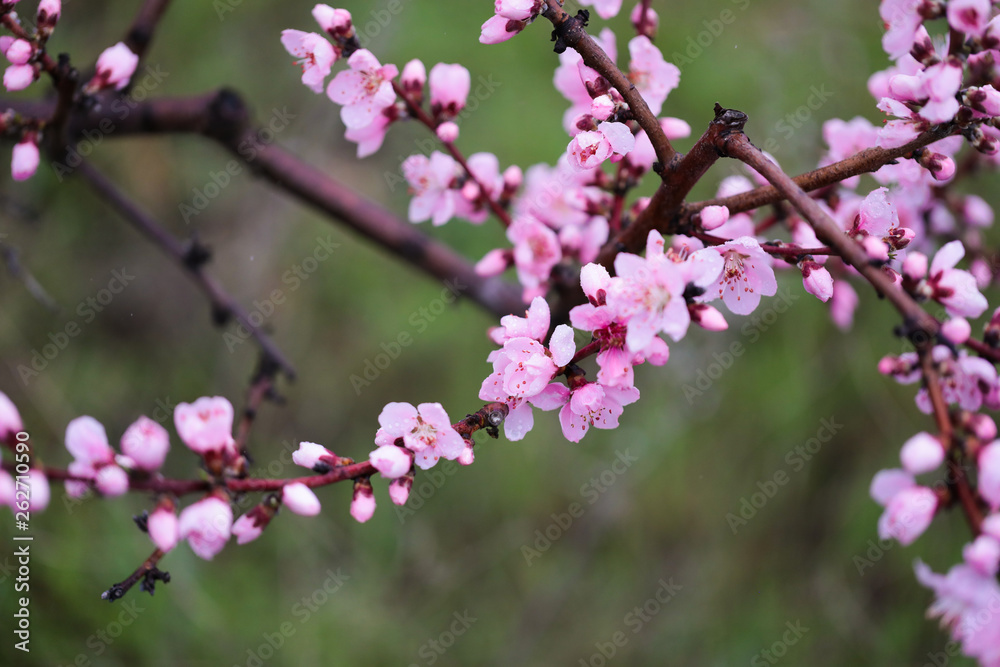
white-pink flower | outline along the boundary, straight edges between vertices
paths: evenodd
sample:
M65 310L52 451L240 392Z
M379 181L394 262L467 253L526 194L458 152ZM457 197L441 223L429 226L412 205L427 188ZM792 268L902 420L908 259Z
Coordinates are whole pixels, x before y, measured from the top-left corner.
M719 296L732 313L742 315L747 315L757 308L762 296L773 296L778 290L770 258L755 239L748 236L744 236L713 248L724 258L724 268L717 281L706 289L705 301Z
M992 4L989 0L950 0L947 4L947 17L949 25L952 29L960 33L966 33L977 37L983 34L990 20Z
M328 5L322 4L316 4L312 11L312 15L320 27L326 32L332 36L337 37L348 37L353 33L351 13L348 10L339 8L333 8Z
M237 545L243 545L255 540L260 536L267 524L262 518L263 517L256 506L249 512L236 519L232 526L231 533L237 540Z
M138 64L139 57L128 48L122 41L106 49L99 56L96 65L96 72L94 76L85 88L85 92L92 93L101 89L114 87L117 91L123 89L129 82Z
M37 73L33 65L29 64L11 65L4 71L3 82L6 89L11 92L22 90L28 87L37 78Z
M643 34L632 39L629 43L629 50L631 58L629 77L641 94L654 116L658 116L669 93L679 85L680 71L678 67L665 61L659 49Z
M424 470L433 466L439 458L454 460L460 455L464 446L464 440L452 426L449 417L440 403L422 403L416 407L408 403L399 402L386 404L378 418L381 428L376 435L376 444L383 446L390 444L398 438L402 438L404 445L414 453L416 464Z
M12 152L12 159L11 166L12 178L16 181L23 181L33 176L36 171L40 161L40 155L38 146L33 137L27 137L15 145Z
M391 81L399 74L395 65L390 64L382 66L374 55L366 49L359 49L352 54L348 60L349 70L339 72L331 81L327 89L327 95L333 102L343 105L340 117L348 129L364 127L372 123L382 110L395 103L396 97Z
M201 397L191 404L181 403L176 406L174 413L175 426L182 441L192 450L203 455L210 452L220 453L235 446L232 435L234 412L232 405L225 397Z
M936 254L930 266L928 282L933 291L932 298L940 302L953 317L978 318L988 307L988 301L979 291L974 277L969 272L954 268L958 261L964 257L965 251L961 241L955 240L944 245Z
M888 501L878 523L878 531L881 539L895 538L903 546L911 544L924 532L930 524L936 511L938 502L937 497L933 490L915 484L898 492Z
M406 505L413 483L413 476L407 475L393 480L389 486L389 493L391 501L398 506Z
M92 466L113 463L115 454L109 444L105 429L97 420L89 416L81 416L71 421L67 426L65 438L66 447L75 460L85 465Z
M158 470L163 464L169 449L169 435L165 428L147 417L141 416L137 421L130 425L122 436L120 443L121 450L124 455L130 458L136 467L150 472Z
M507 237L514 246L513 257L519 281L524 288L526 298L533 298L543 292L542 286L547 282L553 268L562 258L562 250L556 234L551 228L528 214L516 217L507 231Z
M281 39L282 44L289 53L299 59L295 63L302 68L302 83L317 94L322 92L326 78L330 74L332 65L337 60L337 54L330 42L322 36L315 33L307 32L291 29L282 30Z
M394 479L404 476L409 472L412 466L412 457L405 449L398 447L393 444L389 444L378 447L369 454L370 462L385 478Z
M354 492L350 508L350 513L352 517L360 523L364 523L371 519L376 508L376 502L374 497L373 490L370 483L365 482L363 483L356 483L354 487Z
M282 504L295 513L304 516L316 516L321 510L321 505L319 500L315 494L309 487L302 483L296 482L282 487Z
M564 436L571 442L579 442L586 434L590 427L605 429L617 428L624 406L633 403L640 398L639 390L634 387L619 386L615 387L604 386L598 383L590 382L572 391L570 397L560 411L559 418Z
M316 469L316 467L321 465L327 468L332 466L336 457L331 451L319 444L310 442L300 442L299 447L292 455L294 464L310 469Z
M1000 441L994 441L981 449L978 455L978 493L990 506L993 511L1000 509Z
M939 467L945 458L945 451L939 439L925 432L921 432L910 438L902 447L900 456L903 467L909 474L916 475L932 471Z
M230 538L233 521L233 513L229 503L214 495L205 498L185 508L180 514L178 527L180 539L187 540L193 552L198 556L206 560L210 560L221 551Z
M454 216L456 208L456 191L450 188L458 173L458 165L453 158L436 150L429 158L421 154L412 155L403 162L401 169L410 186L414 196L410 203L408 214L411 222L421 222L431 219L434 225L442 225Z

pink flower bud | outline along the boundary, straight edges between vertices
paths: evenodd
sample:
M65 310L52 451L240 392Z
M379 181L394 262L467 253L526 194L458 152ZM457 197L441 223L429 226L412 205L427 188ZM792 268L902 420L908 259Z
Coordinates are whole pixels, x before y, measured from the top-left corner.
M439 124L436 130L436 134L441 141L447 143L452 143L457 140L459 133L459 127L454 122L449 121ZM474 186L476 184L470 181L466 184Z
M507 19L524 20L534 17L538 12L538 8L535 0L495 0L495 13Z
M853 323L853 315L858 303L858 297L856 292L846 280L839 280L835 282L833 296L831 302L831 317L836 326L842 330L846 331L850 329Z
M149 516L147 520L147 530L154 545L163 552L168 552L175 547L179 539L179 525L173 502L166 501L160 503Z
M983 521L981 527L983 534L988 535L996 539L1000 540L1000 514L994 514L987 515Z
M176 406L174 413L174 421L179 436L190 449L202 455L212 452L220 453L234 446L232 431L234 413L232 405L225 397L201 397L191 404L181 403Z
M467 440L465 446L457 459L460 465L466 466L471 465L474 461L475 456L473 447Z
M179 518L179 528L180 538L187 540L193 552L198 556L209 561L222 550L231 535L233 513L229 503L214 495L205 498L184 509Z
M702 228L706 231L711 231L721 226L727 222L730 216L729 209L725 206L707 206L699 212Z
M997 426L993 419L987 415L980 413L976 413L971 415L966 425L967 430L974 434L978 439L984 442L995 440L997 433Z
M383 445L370 453L370 460L372 464L385 478L394 479L402 476L409 472L412 466L412 456L405 450L394 445Z
M639 35L644 35L652 40L655 37L659 21L658 13L650 7L643 14L643 3L639 2L633 9L630 15L630 20Z
M109 445L104 427L95 418L88 416L81 416L71 421L68 425L66 430L65 443L68 451L80 463L91 466L113 462L114 458L114 452Z
M526 23L523 21L508 19L499 15L495 15L486 21L481 28L481 34L479 40L481 44L496 44L501 43L510 39L524 29Z
M49 32L54 28L61 14L61 0L40 0L37 10L37 16L36 21L39 27L45 29Z
M915 486L915 480L911 474L901 469L895 468L882 470L875 475L870 486L869 492L872 499L881 505L886 506L892 498L902 490Z
M614 113L616 106L610 96L605 94L593 99L590 113L594 118L602 121L606 120Z
M391 501L398 506L402 506L406 503L412 487L414 479L412 475L404 475L404 476L393 480L389 486L389 493Z
M350 12L345 9L336 9L324 4L317 4L312 11L312 15L322 29L333 37L348 38L353 34L352 18Z
M963 318L952 318L945 322L941 328L941 334L948 340L957 345L964 344L971 334L971 326L967 320Z
M423 89L426 83L427 76L424 64L418 59L413 59L406 64L403 69L401 75L401 86L411 99L420 100L423 95Z
M366 523L373 515L376 507L376 503L370 482L366 479L356 481L354 487L354 492L350 510L351 516L360 523Z
M50 501L50 488L48 480L42 472L36 469L30 469L27 476L27 481L29 489L29 511L36 512L40 512L47 508ZM13 500L17 500L15 492L15 496ZM11 505L13 508L13 501Z
M471 81L469 71L464 67L458 64L437 63L430 71L429 82L431 108L435 116L455 117L464 107L470 89Z
M936 494L928 487L914 486L902 490L889 501L878 523L878 531L881 539L895 538L901 545L906 546L915 541L929 526L935 514L938 502Z
M31 139L26 138L13 147L11 169L13 179L17 181L23 181L33 176L36 171L40 161L40 156L37 144Z
M129 82L138 64L139 58L122 41L104 50L98 58L96 65L96 72L94 76L84 89L87 93L91 94L99 90L112 87L118 90L123 89Z
M903 274L908 278L914 281L918 281L925 277L928 269L928 257L921 252L911 251L907 255L903 262L902 269Z
M169 436L165 428L147 417L141 416L138 420L129 426L124 433L121 439L120 445L122 453L134 462L135 467L151 472L158 470L163 464L169 449Z
M475 271L478 276L488 277L498 275L504 272L510 265L512 258L509 250L501 249L495 249L488 252L475 266Z
M127 474L122 468L115 464L109 464L98 468L95 479L95 485L98 491L103 495L107 497L115 497L123 494L129 489L129 479Z
M0 441L9 440L18 433L24 430L22 420L16 407L7 395L0 391Z
M504 192L514 193L521 185L523 181L523 173L520 167L516 165L510 165L503 173Z
M970 226L984 228L992 225L994 218L994 213L992 207L982 198L976 195L967 195L963 201L962 208L962 214L966 221Z
M979 472L978 483L978 493L990 506L994 512L1000 507L1000 441L994 441L981 449L978 458L978 468Z
M924 431L913 436L903 445L900 456L904 469L913 475L929 472L939 467L944 460L945 451L940 441Z
M37 75L34 66L27 64L21 65L12 65L5 70L3 81L5 88L11 92L22 90L28 87L35 79Z
M328 468L332 464L332 460L336 458L334 454L324 447L316 443L308 442L301 442L297 451L293 452L292 457L295 464L306 468L315 470L318 465Z
M316 516L321 510L321 505L319 500L313 491L303 483L292 483L284 486L282 490L282 503L294 513L305 516Z
M5 49L4 54L12 65L23 65L29 62L34 53L34 48L32 44L26 40L22 39L14 39Z
M709 331L723 331L728 329L728 324L723 314L717 309L707 304L690 304L689 309L691 319L700 326Z
M679 118L670 117L660 119L660 125L668 139L672 140L685 138L691 135L691 127L687 122ZM738 179L743 177L734 177Z
M1000 542L994 537L986 534L978 536L972 543L963 546L963 558L965 562L986 577L994 577L997 573L1000 562Z
M865 236L861 241L863 248L870 259L883 262L888 261L888 248L882 240L873 236Z
M834 283L833 279L828 270L813 260L805 260L799 265L802 272L804 289L809 293L824 302L828 301L833 295Z
M237 518L232 527L232 535L236 537L238 545L242 545L255 540L261 535L266 523L258 523L258 516L252 511Z

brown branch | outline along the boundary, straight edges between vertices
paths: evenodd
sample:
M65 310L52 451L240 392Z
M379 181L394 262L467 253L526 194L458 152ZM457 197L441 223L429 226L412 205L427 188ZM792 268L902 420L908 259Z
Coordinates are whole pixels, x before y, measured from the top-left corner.
M560 53L567 47L572 48L580 54L585 64L599 73L619 92L628 104L632 114L649 138L661 165L668 166L677 159L677 154L658 121L636 87L622 72L588 33L585 28L586 22L582 12L571 18L556 2L550 2L547 9L543 14L554 25L553 38L556 42L555 52Z
M171 0L146 0L135 17L126 35L124 42L128 48L142 59L147 51L159 23Z
M934 339L939 329L939 323L902 290L897 288L889 277L877 266L873 265L860 245L848 236L796 182L771 161L741 132L732 133L723 139L724 149L727 156L743 161L767 179L791 204L813 228L820 240L837 251L838 255L866 278L880 294L890 301L904 317L908 329L907 333L918 346Z
M203 270L203 265L208 258L207 251L196 243L187 246L176 239L149 215L123 193L101 172L88 162L82 162L78 168L79 173L90 183L98 194L128 222L149 239L182 267L206 296L211 303L215 320L220 325L232 318L245 328L255 339L265 354L278 364L289 379L294 379L296 371L277 346L261 329L250 322L249 315L224 289L221 284Z
M262 355L256 372L249 388L246 404L236 428L235 448L244 456L249 458L247 446L250 431L256 418L258 409L266 399L277 400L274 390L274 381L276 373L279 369L267 355Z
M139 568L123 581L112 586L101 595L102 599L112 602L123 597L136 583L143 581L141 588L153 595L155 581L160 580L168 584L170 580L170 574L157 569L157 563L166 553L157 548L144 562Z
M808 192L838 183L850 177L876 172L883 167L911 154L916 150L959 132L959 128L952 124L942 124L929 130L903 146L893 149L869 148L839 162L797 176L793 180L801 189ZM681 218L686 221L697 212L708 206L725 206L733 213L748 211L784 200L785 196L776 187L766 186L736 195L688 204L683 207Z

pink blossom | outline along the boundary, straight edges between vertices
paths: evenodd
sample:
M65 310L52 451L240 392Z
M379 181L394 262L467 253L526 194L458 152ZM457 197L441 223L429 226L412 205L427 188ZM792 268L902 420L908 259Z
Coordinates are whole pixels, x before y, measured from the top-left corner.
M994 441L981 449L978 456L978 493L989 505L994 512L1000 509L1000 441Z
M129 82L138 64L139 57L135 54L121 41L116 44L104 50L98 58L96 65L96 73L89 83L85 87L85 92L92 93L102 89L113 87L117 90L123 89Z
M733 314L746 315L756 309L762 296L773 296L777 290L777 286L769 256L765 253L757 241L751 237L744 236L713 248L724 258L724 268L717 281L707 288L706 297L720 297Z
M964 199L962 205L962 214L967 224L974 227L984 228L992 226L994 218L994 213L992 207L982 198L976 195L967 195Z
M460 465L466 466L471 465L474 461L475 456L472 441L467 440L464 449L457 459Z
M449 188L457 175L458 166L454 159L443 153L436 151L429 158L419 154L408 157L402 164L402 171L410 185L414 194L409 206L409 218L411 222L421 222L432 219L434 225L442 225L452 218L455 212L455 191Z
M23 511L23 504L19 507L17 503L24 503L24 492L27 491L28 500L27 511L32 512L40 512L46 509L50 501L51 495L49 481L42 471L30 468L21 483L15 484L15 480L7 471L0 469L0 506L8 505L16 512ZM28 489L23 488L25 482Z
M629 77L641 94L654 116L658 116L669 93L679 85L680 71L678 67L665 61L659 49L643 34L632 39L629 43L629 50L631 58Z
M936 254L931 264L928 280L928 284L932 290L932 297L944 305L949 314L955 317L963 317L978 318L988 307L987 300L979 291L974 277L969 272L953 268L965 254L964 246L958 239L944 245Z
M312 14L321 29L333 37L338 37L345 38L353 35L352 17L349 11L345 9L333 8L324 4L318 4L312 9Z
M163 464L169 448L169 436L166 430L159 424L142 415L137 421L130 425L122 436L120 444L122 453L131 459L138 468L152 472L158 470Z
M562 258L562 250L555 232L541 222L530 216L525 215L516 217L507 231L507 237L514 247L513 256L519 281L524 288L529 299L544 291L540 287L546 283L553 268Z
M220 453L235 447L232 435L234 412L232 405L225 397L201 397L191 404L181 403L176 406L174 413L175 427L182 441L194 452L204 455L211 452Z
M435 131L436 134L441 141L445 143L454 143L457 139L459 135L459 127L453 122L449 121L440 124Z
M81 416L71 421L67 427L65 437L66 447L75 460L82 464L91 466L108 464L114 462L114 452L108 443L108 439L104 428L95 418L88 416Z
M881 539L895 538L901 545L906 546L915 541L929 526L937 509L937 496L930 488L915 485L899 491L889 500L878 523L878 531Z
M467 157L466 162L468 170L475 177L467 179L455 197L455 215L476 224L482 223L490 215L489 200L495 200L501 193L504 186L498 159L494 154L487 152L478 152ZM438 129L444 128L455 123L443 123ZM455 125L456 134L458 129Z
M293 462L297 465L316 471L318 465L322 471L328 470L333 463L336 457L331 451L319 444L310 442L300 442L298 449L292 455Z
M728 329L728 323L722 313L715 308L706 304L690 304L689 309L692 321L708 331L723 331Z
M402 448L389 444L377 448L368 454L372 465L386 478L393 479L401 477L410 471L412 464L412 456Z
M238 545L244 545L259 538L267 524L262 519L260 513L255 511L259 508L255 507L249 512L239 517L233 524L231 531L232 535L236 537Z
M570 164L580 170L596 168L613 155L625 155L635 147L635 138L626 124L617 122L603 122L598 125L597 131L580 132L572 139L567 148L567 152L570 157Z
M362 127L348 128L345 132L345 139L357 144L357 158L364 158L377 152L382 145L388 128L396 117L396 110L394 106L389 106L369 124Z
M910 0L883 0L880 5L880 15L888 30L883 36L882 42L883 48L894 61L908 54L912 47L916 38L917 30L923 20L917 10L920 5Z
M464 67L458 64L437 63L430 71L429 83L431 107L433 114L439 118L454 118L465 106L467 97L469 93L471 81L469 71Z
M27 64L22 65L13 65L8 67L4 73L3 82L6 89L11 92L22 90L28 87L37 77L37 73L33 65Z
M40 0L37 10L36 21L39 27L51 31L55 26L61 14L61 0Z
M963 558L967 564L980 573L986 576L995 576L1000 564L1000 542L995 537L984 534L978 537L971 543L966 545L963 549Z
M382 66L371 52L365 49L359 49L352 54L348 60L349 70L340 71L331 81L327 89L327 95L333 102L343 105L340 117L348 129L369 126L383 110L395 103L396 97L391 81L399 74L397 68L391 64Z
M500 321L502 325L491 332L491 339L499 345L502 345L510 339L525 337L541 342L548 331L550 320L550 311L548 303L543 297L535 297L525 312L525 317L510 315L503 316Z
M828 301L833 295L834 287L834 281L828 270L821 266L817 262L810 260L806 260L800 263L803 279L803 285L805 290L820 300L824 302Z
M406 505L413 483L414 479L411 475L406 475L395 479L389 485L389 493L391 501L398 506Z
M179 523L172 502L159 504L149 516L147 520L147 529L151 539L155 546L162 551L167 552L173 549L179 540Z
M947 17L950 27L954 30L961 33L968 33L973 36L982 36L991 17L991 0L950 0L947 4Z
M915 566L918 582L934 591L936 597L926 614L931 617L940 617L942 624L950 629L953 638L960 643L962 651L965 655L979 659L982 665L995 665L1000 658L997 639L1000 634L1000 617L996 612L1000 603L1000 587L993 576L984 574L973 565L963 564L955 566L945 575L934 574L924 563L918 561Z
M928 257L922 253L915 251L908 253L903 263L902 270L903 275L913 281L919 281L925 277L928 269Z
M115 464L109 464L96 468L95 481L95 486L100 493L107 497L115 497L123 494L129 489L129 480L128 475L122 468Z
M499 275L509 268L512 262L512 252L508 249L498 249L489 250L475 265L475 271L478 276L489 277Z
M878 239L883 239L889 236L892 230L899 227L899 217L895 206L887 197L888 189L883 187L874 190L866 196L860 207L857 225L858 230Z
M337 57L334 47L323 37L315 33L309 33L292 29L282 31L281 42L288 52L299 59L296 63L302 67L302 83L317 94L322 92L326 78L331 73L331 68Z
M932 471L937 468L943 463L945 456L945 451L939 439L925 432L921 432L913 436L903 445L900 456L904 469L909 473L915 475Z
M26 138L14 146L12 154L12 161L11 166L12 176L15 181L23 181L33 176L36 171L40 161L40 156L38 147L33 138Z
M193 552L202 559L210 560L221 551L230 537L233 521L233 513L229 503L218 497L213 495L208 496L184 509L180 515L178 525L180 539L187 540Z
M706 231L711 231L721 226L727 222L730 216L729 209L725 206L708 206L701 210L699 214L702 228Z
M355 483L354 492L350 509L350 513L353 518L360 523L364 523L371 519L376 508L376 503L371 484L366 481L360 481Z
M946 402L959 405L963 410L976 411L980 409L986 397L993 392L997 384L997 372L992 363L982 358L969 356L965 351L961 351L956 359L948 347L939 344L932 351L932 358L940 370L940 385ZM916 403L919 409L927 414L931 414L933 410L926 387L917 392ZM920 377L918 367L911 375L900 380L914 381ZM907 358L916 365L915 354Z
M426 69L423 63L418 59L413 59L405 65L400 76L400 82L402 87L409 97L416 100L421 100L423 95L423 89L426 83L427 77Z
M971 334L971 326L967 320L963 318L951 318L942 324L940 333L944 338L957 345L963 344L967 341Z
M849 331L853 324L853 316L859 302L857 294L853 287L846 280L837 280L834 284L831 302L831 318L836 326L843 331Z
M510 39L526 27L526 21L509 19L499 15L495 15L486 21L481 28L480 43L487 44L496 44L501 43Z
M650 7L646 7L644 16L644 2L639 2L633 9L630 15L630 21L638 34L644 34L652 38L655 34L659 24L659 17L656 11Z
M18 433L24 430L22 420L16 407L7 395L0 391L0 441L8 441Z
M295 513L304 516L314 516L320 513L321 507L320 502L315 494L309 487L302 483L298 483L287 484L282 487L282 504Z
M4 55L12 65L24 65L28 63L34 54L34 47L31 42L23 39L14 39L8 43L4 49Z
M416 407L408 403L388 403L378 417L381 428L376 437L376 444L383 446L401 437L405 446L416 454L415 463L422 469L429 469L442 457L449 460L454 460L460 455L464 446L464 440L453 427L447 414L440 403L422 403Z
M571 442L579 442L586 434L590 427L605 429L616 429L624 406L633 403L639 399L639 391L634 387L610 387L591 382L573 391L569 399L560 411L560 422L564 436Z
M622 0L580 0L580 4L586 6L593 6L597 14L603 19L608 19L617 16L621 8Z

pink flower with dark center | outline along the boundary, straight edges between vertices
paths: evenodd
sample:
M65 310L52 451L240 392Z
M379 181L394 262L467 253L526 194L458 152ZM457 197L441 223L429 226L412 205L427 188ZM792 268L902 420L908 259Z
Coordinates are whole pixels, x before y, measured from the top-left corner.
M8 441L18 433L24 430L22 420L16 407L7 395L0 391L0 441Z
M334 47L323 37L315 33L309 33L292 29L282 31L281 41L286 50L292 55L299 59L296 63L302 68L302 83L317 94L322 92L326 78L331 73L331 68L337 57Z
M211 560L221 551L230 538L233 521L233 513L229 503L214 495L205 498L185 508L180 514L178 526L180 539L187 540L193 552L202 559Z
M169 433L160 425L147 417L143 416L127 428L121 439L120 445L122 453L131 459L136 467L151 472L158 470L163 464L169 449Z
M746 315L756 309L762 296L773 296L778 290L770 258L764 251L756 240L747 235L713 248L724 258L723 271L716 282L707 288L705 301L720 297L733 314Z
M949 25L955 31L977 37L983 34L991 18L992 3L988 0L950 0L947 4L947 17Z
M659 49L643 34L632 39L629 43L629 50L631 58L629 77L641 94L654 116L658 116L669 93L679 85L680 71L678 67L665 61Z
M203 455L210 452L222 453L235 447L232 432L234 413L232 405L225 397L201 397L191 404L181 403L176 406L174 413L175 426L181 439L191 450Z
M507 232L507 237L514 247L513 256L518 278L525 290L526 299L533 298L543 292L542 286L547 282L553 268L562 258L561 246L554 231L547 226L531 216L523 215L515 218Z
M572 391L569 399L561 409L559 417L564 436L571 442L579 442L586 434L591 427L602 429L617 429L624 406L636 402L640 396L638 388L625 386L611 387L591 382Z
M409 218L411 222L421 222L432 219L434 225L442 225L454 216L456 206L455 199L457 192L450 188L458 173L458 165L453 158L436 150L429 158L419 154L408 157L403 163L401 167L414 195L409 207Z
M122 41L103 51L96 62L96 72L94 76L84 89L86 93L90 94L105 88L123 89L129 82L138 64L139 57L130 50Z
M376 435L376 443L382 447L390 444L398 438L402 438L404 446L416 454L415 463L423 469L427 469L433 466L439 458L454 460L461 454L465 445L463 439L453 427L447 414L440 403L423 403L416 407L408 403L388 403L378 417L381 428Z
M382 66L371 52L365 49L359 49L352 54L348 60L349 70L339 72L331 81L326 91L329 98L334 102L343 105L340 117L348 129L364 127L370 125L383 110L396 102L396 96L391 82L398 74L398 69L392 64Z
M995 612L1000 605L1000 589L994 576L983 574L976 566L964 563L953 567L946 575L935 574L924 563L917 561L915 568L918 581L935 592L935 599L926 613L930 617L940 617L942 626L948 627L955 641L960 643L963 654L979 659L981 665L996 665L1000 657L1000 647L996 638L1000 635L1000 616Z
M613 155L625 155L635 147L635 139L628 127L624 123L614 122L603 122L598 125L597 131L580 132L572 139L567 148L571 165L580 170L596 168L606 160Z

